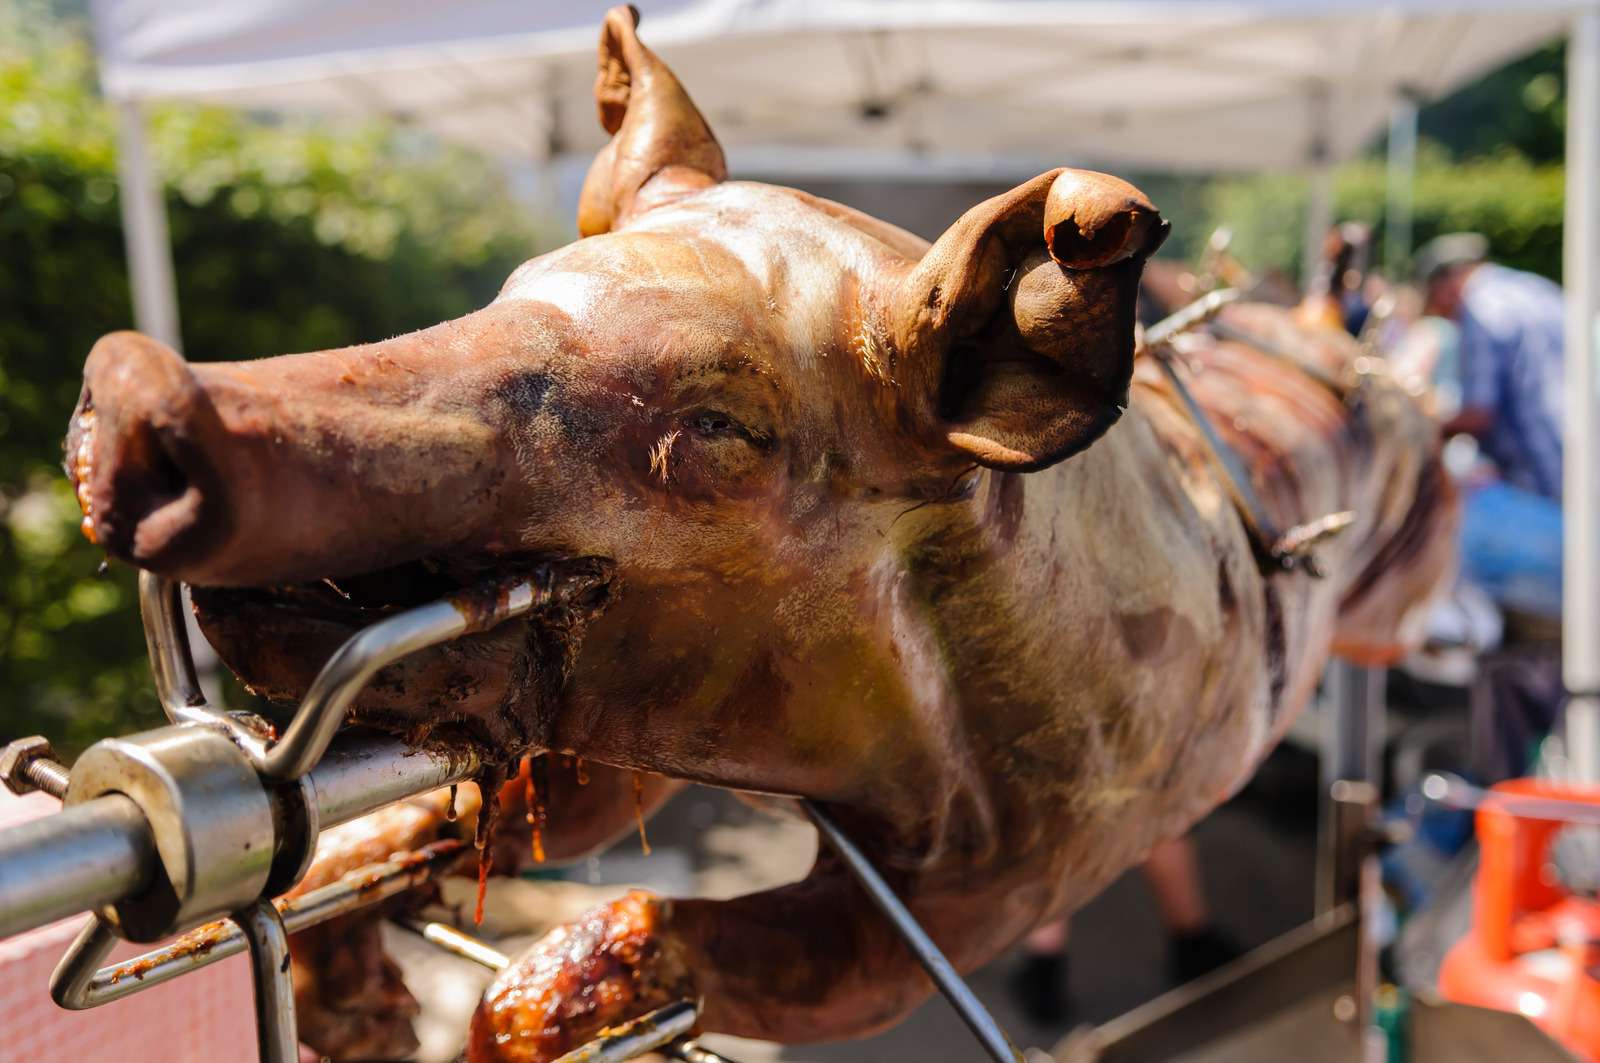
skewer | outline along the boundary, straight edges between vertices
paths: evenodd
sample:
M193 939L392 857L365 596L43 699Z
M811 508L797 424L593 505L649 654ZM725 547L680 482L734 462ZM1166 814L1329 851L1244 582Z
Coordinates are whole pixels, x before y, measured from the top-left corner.
M698 1018L698 1007L696 1002L686 1000L676 1002L650 1012L618 1027L583 1046L558 1058L555 1063L621 1063L668 1044L691 1030Z
M422 937L430 943L453 954L472 961L492 971L500 972L510 965L510 958L486 943L456 928L440 922L403 917L392 920L399 926Z
M817 828L819 834L835 851L874 903L887 918L938 988L943 993L995 1063L1021 1063L1023 1057L1000 1026L916 919L858 847L817 804L809 800L801 800L801 806Z

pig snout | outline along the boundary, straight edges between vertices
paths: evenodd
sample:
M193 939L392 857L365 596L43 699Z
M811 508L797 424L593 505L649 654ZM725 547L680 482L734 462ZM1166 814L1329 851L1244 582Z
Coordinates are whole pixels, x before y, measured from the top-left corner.
M94 347L85 366L84 386L66 440L66 466L83 512L83 533L114 556L153 570L165 570L178 556L199 556L227 535L227 509L219 504L219 483L204 454L205 425L216 417L186 361L168 346L138 333L120 332L103 337Z
M491 386L472 363L491 344L475 342L505 322L490 314L370 345L239 362L187 364L175 351L139 333L114 333L97 342L86 363L84 388L66 440L66 466L84 513L84 531L115 557L194 585L262 587L364 573L452 550L496 551L507 541L500 488L512 471L513 452L500 445L500 427L472 397Z

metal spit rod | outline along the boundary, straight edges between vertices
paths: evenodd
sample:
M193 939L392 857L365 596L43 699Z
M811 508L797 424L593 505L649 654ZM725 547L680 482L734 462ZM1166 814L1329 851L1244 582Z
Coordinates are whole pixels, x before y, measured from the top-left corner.
M120 795L109 795L68 807L56 814L0 831L0 939L88 910L103 907L143 891L149 883L155 857L147 820L131 800ZM471 778L480 767L474 754L409 750L399 739L372 735L353 735L340 738L309 776L322 826L327 827L359 817L397 800Z
M938 988L946 997L992 1059L998 1063L1022 1063L1023 1057L1000 1026L916 919L858 847L818 805L804 799L801 804L821 836L834 849L874 903L888 919Z
M0 939L142 892L150 881L154 859L154 843L143 813L127 796L111 795L0 831Z

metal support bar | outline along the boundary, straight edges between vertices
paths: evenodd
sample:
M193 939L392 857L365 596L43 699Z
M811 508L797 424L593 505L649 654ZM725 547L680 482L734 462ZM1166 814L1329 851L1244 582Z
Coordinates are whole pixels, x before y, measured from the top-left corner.
M85 1010L126 997L246 951L246 937L233 920L223 919L198 927L167 945L121 963L94 969L104 958L103 952L84 964L77 959L78 951L93 948L99 937L85 933L71 949L52 980L52 995L58 1005L69 1010ZM449 839L348 873L335 882L279 903L279 911L288 933L293 934L360 908L370 906L427 882L454 863L465 850L464 842Z
M1307 175L1307 196L1303 224L1301 272L1301 290L1308 290L1321 267L1321 253L1324 240L1334 221L1334 200L1333 173L1331 164L1324 159L1313 163Z
M1319 771L1320 803L1318 849L1314 910L1320 915L1354 899L1358 880L1355 867L1343 857L1351 826L1343 820L1348 813L1334 797L1334 787L1343 781L1378 783L1384 733L1386 672L1335 660L1326 668Z
M618 1027L593 1041L558 1058L556 1063L622 1063L675 1040L692 1029L698 1017L698 1005L694 1002L685 1000L676 1002L650 1012Z
M118 145L119 204L122 216L135 323L140 330L177 350L181 350L177 302L164 195L147 153L147 121L139 103L126 101L116 104Z
M257 1038L260 1063L298 1063L298 1047L288 935L278 911L270 901L262 900L232 917L244 936L250 952L253 978Z
M803 799L801 805L821 836L834 850L874 903L887 918L933 981L977 1038L989 1057L997 1063L1021 1063L1023 1058L1010 1039L904 904L862 852L818 805Z

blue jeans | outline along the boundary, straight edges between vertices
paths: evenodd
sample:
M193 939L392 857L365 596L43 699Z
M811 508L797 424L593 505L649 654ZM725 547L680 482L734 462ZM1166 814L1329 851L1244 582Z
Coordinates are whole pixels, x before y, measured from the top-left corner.
M1562 592L1562 514L1559 502L1501 483L1495 482L1473 489L1465 495L1461 536L1463 577L1482 587L1498 604L1526 613L1555 618L1560 617Z

